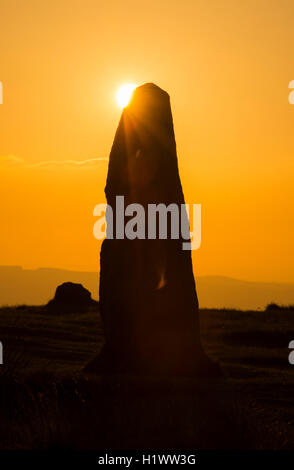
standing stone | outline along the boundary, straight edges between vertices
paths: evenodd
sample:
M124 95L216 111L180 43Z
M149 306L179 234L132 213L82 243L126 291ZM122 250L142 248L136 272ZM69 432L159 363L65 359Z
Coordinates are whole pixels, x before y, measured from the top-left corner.
M100 366L106 371L142 373L147 374L209 374L218 367L203 354L200 340L198 313L198 303L192 267L191 252L182 249L183 238L170 239L171 219L168 223L168 239L104 239L101 250L100 292L100 308L104 327L106 342L100 358ZM180 212L184 199L178 168L176 146L169 95L151 82L135 89L130 104L123 110L111 151L105 191L107 202L113 209L114 221L116 220L116 196L124 196L125 206L132 203L140 203L145 209L146 235L148 231L148 204L176 204ZM114 223L114 235L116 230Z

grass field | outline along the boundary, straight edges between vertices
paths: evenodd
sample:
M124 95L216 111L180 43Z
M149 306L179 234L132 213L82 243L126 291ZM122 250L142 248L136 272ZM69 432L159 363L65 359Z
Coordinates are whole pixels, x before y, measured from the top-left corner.
M294 449L294 405L293 401L294 369L288 362L288 344L294 337L293 309L266 311L200 310L202 342L208 354L221 363L224 375L222 380L176 379L163 380L153 377L112 377L86 376L82 371L84 365L99 352L103 344L103 333L98 312L94 310L79 314L51 314L43 307L20 306L0 309L0 339L2 343L4 364L0 366L0 449L7 449L245 449Z

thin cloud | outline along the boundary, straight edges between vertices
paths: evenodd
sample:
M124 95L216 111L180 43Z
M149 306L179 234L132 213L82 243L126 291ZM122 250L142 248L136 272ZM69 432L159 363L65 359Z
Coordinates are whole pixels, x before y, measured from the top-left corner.
M78 161L74 160L53 160L43 161L28 165L28 166L33 167L41 167L60 166L70 166L74 167L85 166L96 166L99 162L108 160L109 159L105 157L101 157L99 158L95 158Z
M10 155L6 156L0 156L0 166L9 167L13 167L17 166L22 165L24 164L24 160L21 158L17 157L13 155Z
M0 167L13 168L22 166L26 168L65 167L79 168L80 167L93 167L99 164L99 162L108 161L108 158L104 157L95 158L83 160L53 160L41 161L34 163L27 163L23 158L17 157L13 155L7 156L0 156Z

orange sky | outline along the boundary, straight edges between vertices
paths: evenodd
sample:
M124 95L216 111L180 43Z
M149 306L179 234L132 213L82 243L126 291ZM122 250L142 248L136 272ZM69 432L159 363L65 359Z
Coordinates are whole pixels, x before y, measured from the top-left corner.
M294 228L293 205L294 106L288 103L288 83L294 79L293 45L294 41L294 2L289 0L271 1L258 0L242 2L215 0L152 1L141 4L135 1L63 0L2 0L0 19L0 80L3 84L4 102L0 107L0 195L1 207L0 265L21 265L25 267L58 267L80 270L96 270L99 262L99 246L92 234L94 205L104 201L103 191L110 149L120 114L114 98L117 88L125 82L143 83L151 80L170 93L173 111L181 176L187 203L202 203L202 248L193 253L196 275L218 274L245 279L294 282L293 243ZM79 166L71 161L84 161Z

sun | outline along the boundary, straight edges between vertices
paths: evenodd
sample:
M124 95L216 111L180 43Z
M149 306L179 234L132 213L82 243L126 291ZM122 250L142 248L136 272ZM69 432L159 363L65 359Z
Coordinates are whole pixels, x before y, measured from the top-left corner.
M121 86L118 90L116 94L116 100L118 104L122 109L127 106L130 101L133 91L138 86L132 83L126 83Z

